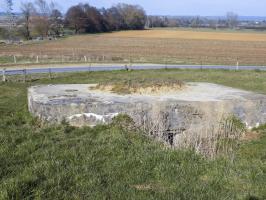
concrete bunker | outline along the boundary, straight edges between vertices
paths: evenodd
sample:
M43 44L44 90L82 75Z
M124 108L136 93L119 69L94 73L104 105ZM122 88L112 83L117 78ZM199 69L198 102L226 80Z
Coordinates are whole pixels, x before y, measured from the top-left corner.
M28 100L29 110L33 115L38 117L43 120L54 123L59 123L63 120L67 120L72 126L94 126L98 124L107 124L111 122L113 118L119 114L127 114L132 118L138 127L151 136L158 138L173 146L178 146L185 143L188 137L196 141L196 135L207 137L214 132L218 134L225 125L221 126L220 121L227 116L233 115L240 119L248 129L266 123L266 96L263 95L210 83L186 83L185 87L181 87L179 90L169 91L164 94L157 92L155 94L135 93L122 95L108 91L101 91L94 88L98 86L94 84L45 85L33 86L28 89Z

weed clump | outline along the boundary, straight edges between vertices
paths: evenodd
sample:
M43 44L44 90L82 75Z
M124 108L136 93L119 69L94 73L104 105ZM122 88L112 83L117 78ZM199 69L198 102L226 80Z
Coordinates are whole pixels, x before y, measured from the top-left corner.
M137 128L135 123L133 119L127 115L125 114L121 114L113 118L111 126L112 126L119 129L124 131L129 132L137 131Z
M164 80L160 79L150 80L142 79L144 80L137 80L139 81L133 80L126 80L118 82L109 83L103 82L105 83L100 83L95 87L92 89L111 92L119 94L158 94L172 92L183 89L185 85L183 81L169 79L171 80Z

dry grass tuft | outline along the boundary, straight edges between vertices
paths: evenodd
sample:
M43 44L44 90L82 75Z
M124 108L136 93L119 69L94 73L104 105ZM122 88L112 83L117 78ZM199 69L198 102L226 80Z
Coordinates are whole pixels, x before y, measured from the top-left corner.
M132 187L136 189L136 190L143 191L158 191L163 192L167 190L167 188L164 188L166 187L158 184L140 184L138 185L133 185Z
M256 140L260 139L261 135L262 134L256 131L249 131L251 132L247 132L241 139L241 141L246 141L247 142Z
M128 94L149 95L159 95L173 93L182 89L186 87L185 86L184 82L177 80L154 80L146 82L145 80L139 82L135 81L125 81L117 83L110 84L108 83L102 83L98 84L95 88L92 89L98 90L120 94Z

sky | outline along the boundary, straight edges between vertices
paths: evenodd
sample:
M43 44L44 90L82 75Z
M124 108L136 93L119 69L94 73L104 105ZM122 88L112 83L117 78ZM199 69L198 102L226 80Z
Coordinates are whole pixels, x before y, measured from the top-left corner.
M92 5L100 8L103 7L108 8L115 4L122 2L122 3L135 4L141 5L146 11L150 15L171 15L178 16L182 15L187 15L214 16L224 16L228 12L234 12L242 16L266 16L266 0L85 0L87 1L81 0L76 1L74 0L54 0L60 7L64 12L72 5L77 4L80 2L86 2ZM15 10L18 11L20 6L21 2L29 1L31 0L13 0L15 5ZM2 2L5 0L0 0Z

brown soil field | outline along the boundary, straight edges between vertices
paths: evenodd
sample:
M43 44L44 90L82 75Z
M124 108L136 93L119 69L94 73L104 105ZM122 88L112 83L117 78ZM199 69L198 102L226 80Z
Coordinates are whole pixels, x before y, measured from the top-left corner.
M0 45L0 58L4 56L12 56L14 55L26 58L29 57L34 58L39 55L41 62L52 60L66 62L70 61L74 59L81 61L85 61L84 55L87 57L87 62L126 62L151 63L191 64L213 64L236 65L238 60L239 65L266 65L266 34L260 33L222 32L208 31L197 31L173 29L161 29L159 30L128 31L100 34L82 35L69 37L65 39L54 41L41 42L32 44L12 45Z
M192 40L190 39L207 40L217 40L238 41L251 41L255 42L266 41L266 34L257 33L253 33L229 32L221 32L199 31L185 30L171 29L173 30L168 29L164 30L160 29L156 30L155 28L155 30L135 31L129 31L117 32L110 35L112 37L131 38L129 37L140 38L159 38L164 39L162 38L169 39L185 39Z

